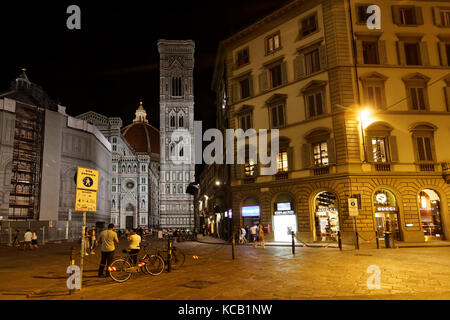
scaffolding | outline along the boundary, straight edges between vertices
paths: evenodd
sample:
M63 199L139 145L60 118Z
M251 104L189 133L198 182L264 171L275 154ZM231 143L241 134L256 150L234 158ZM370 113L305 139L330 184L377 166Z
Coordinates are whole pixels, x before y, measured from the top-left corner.
M43 142L44 115L45 115L44 109L37 107L33 107L18 103L16 107L16 114L12 172L10 198L9 201L9 211L8 218L13 220L28 219L37 220L39 216L40 202L41 169Z

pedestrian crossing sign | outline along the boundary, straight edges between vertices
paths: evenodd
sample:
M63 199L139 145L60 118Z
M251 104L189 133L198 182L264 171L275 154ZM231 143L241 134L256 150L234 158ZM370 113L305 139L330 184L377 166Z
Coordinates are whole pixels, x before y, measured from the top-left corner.
M78 167L77 172L77 180L76 187L77 189L81 189L93 191L97 191L98 189L98 182L99 172L98 170L80 167Z

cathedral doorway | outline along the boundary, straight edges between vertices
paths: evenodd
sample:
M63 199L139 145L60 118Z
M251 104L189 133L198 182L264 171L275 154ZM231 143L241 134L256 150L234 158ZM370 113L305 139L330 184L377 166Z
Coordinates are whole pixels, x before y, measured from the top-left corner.
M132 229L133 227L133 216L126 216L126 229Z
M128 204L126 207L126 211L125 213L126 217L125 218L125 225L126 229L130 229L134 228L134 222L135 208L132 204Z

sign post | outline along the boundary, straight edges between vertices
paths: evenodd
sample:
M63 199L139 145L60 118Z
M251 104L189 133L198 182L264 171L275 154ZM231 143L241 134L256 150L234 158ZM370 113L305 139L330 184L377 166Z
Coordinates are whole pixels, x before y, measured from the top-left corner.
M348 200L349 216L353 217L354 234L355 240L355 248L358 249L359 249L359 243L358 234L356 228L356 218L359 214L358 205L358 199L356 198L349 198Z
M76 188L75 211L83 211L83 223L82 230L81 247L80 254L81 252L80 265L80 291L82 287L83 268L84 262L85 248L86 212L95 212L97 207L97 196L99 172L98 170L90 169L88 168L78 167L76 177Z

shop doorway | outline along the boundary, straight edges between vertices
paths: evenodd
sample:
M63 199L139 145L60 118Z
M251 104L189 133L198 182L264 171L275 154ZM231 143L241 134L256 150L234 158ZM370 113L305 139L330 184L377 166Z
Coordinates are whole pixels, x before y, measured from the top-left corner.
M316 240L321 241L337 241L337 236L340 228L339 223L339 215L337 202L337 198L335 194L331 192L326 191L320 193L316 196L314 200L315 208L315 222Z
M441 218L440 205L440 198L436 191L429 189L423 189L419 194L418 199L419 203L419 207L421 219L421 223L425 238L425 241L436 240L444 240L444 235L443 235Z
M400 228L401 223L400 222L399 209L397 200L394 194L389 190L385 189L381 189L374 193L374 199L373 199L375 211L375 224L376 222L377 233L380 238L384 238L384 233L392 233L396 241L402 241L402 234Z
M273 220L274 232L274 240L277 242L292 242L292 232L297 233L297 217L295 213L294 203L294 199L291 195L286 193L281 193L283 194L278 195L274 202Z
M260 222L260 208L258 199L254 198L255 197L250 197L245 200L241 208L241 215L243 226L246 227L246 226L250 227Z

